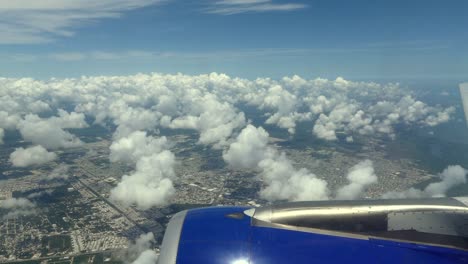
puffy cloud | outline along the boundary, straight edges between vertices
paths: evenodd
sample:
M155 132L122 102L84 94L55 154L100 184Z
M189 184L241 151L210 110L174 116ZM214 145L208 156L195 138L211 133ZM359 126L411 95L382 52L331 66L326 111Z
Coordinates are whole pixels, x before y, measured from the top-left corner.
M396 126L433 126L449 120L453 112L452 107L431 106L417 99L417 95L401 88L397 83L380 84L369 82L355 82L339 77L334 80L319 78L310 80L295 76L280 79L260 78L248 80L215 73L192 76L180 74L170 75L153 73L127 76L102 76L71 79L53 79L43 81L26 78L18 79L0 78L0 122L0 129L18 129L25 140L52 149L77 146L82 143L66 129L86 127L85 116L104 126L115 127L110 159L114 161L126 161L137 165L136 171L126 176L139 175L138 179L146 181L147 170L138 167L142 160L160 154L162 150L152 150L162 138L154 139L137 131L155 132L160 128L193 129L199 132L199 143L227 149L223 152L223 157L232 167L258 169L265 178L265 188L278 182L289 182L274 176L276 172L291 165L283 155L273 147L267 144L268 140L264 133L249 126L236 139L232 138L246 125L248 116L238 109L242 107L257 108L265 118L265 123L280 127L293 134L299 122L310 122L313 128L310 133L324 140L345 140L350 141L358 135L387 135L394 138ZM286 178L295 176L299 179L318 179L312 173L296 169ZM164 176L153 186L170 181L171 177ZM280 196L300 200L299 195L285 194ZM72 113L56 109L75 107ZM125 178L127 183L134 185L133 181ZM56 111L56 115L43 119ZM248 138L256 138L258 143Z
M146 132L140 131L136 131L125 137L121 138L113 142L110 148L110 158L111 162L121 161L136 165L135 171L128 175L124 175L121 181L115 188L111 190L111 199L118 201L122 204L127 206L134 205L142 209L147 209L153 206L166 204L175 191L172 182L176 175L174 171L175 157L171 151L164 150L170 146L165 137L158 138L147 136Z
M3 216L3 219L6 219L15 218L19 216L30 215L36 213L35 206L32 202L27 199L23 198L10 198L5 200L0 200L0 209L3 209L7 211L7 214Z
M110 147L110 158L109 156L111 162L123 161L124 162L135 163L142 157L151 155L153 153L158 153L167 148L168 144L166 137L154 138L156 137L148 137L146 132L140 131L136 131L125 137L121 138L118 140L113 142Z
M45 146L47 148L52 149L74 147L81 145L82 143L77 137L64 130L67 128L81 128L88 127L84 119L84 114L72 113L70 114L62 110L59 110L59 117L51 117L47 119L40 118L39 116L32 114L27 115L19 122L18 127L23 138L27 141Z
M258 166L262 169L262 178L267 185L264 189L261 190L260 195L264 198L271 201L276 200L290 200L294 201L315 200L327 200L329 193L326 181L317 178L316 175L303 168L298 170L294 168L290 160L283 153L274 159L270 158L261 161Z
M394 83L380 84L369 82L352 82L340 77L334 80L329 80L320 78L309 80L296 76L282 78L278 81L267 78L260 78L252 80L233 78L224 74L212 73L194 76L183 75L143 74L128 76L112 76L84 77L76 79L52 79L48 81L39 81L27 78L19 79L0 78L0 84L4 88L0 96L0 120L2 120L2 110L10 116L14 115L9 122L9 130L17 126L18 117L71 105L75 107L75 111L94 117L96 123L105 125L110 122L117 126L114 136L115 140L124 137L138 130L153 131L160 127L194 129L200 132L199 143L212 145L219 148L229 145L231 136L246 125L246 116L235 107L245 105L256 107L266 115L266 124L273 124L294 134L298 122L313 122L312 132L316 137L326 140L338 140L337 132L344 134L343 139L354 134L369 135L377 134L395 136L394 127L402 124L408 126L434 126L449 120L454 111L453 107L443 108L439 106L434 107L416 99L415 95ZM74 144L72 135L65 131L63 125L55 123L53 132L58 136L58 144L52 144L53 148ZM27 139L31 136L24 132ZM41 138L34 141L46 140Z
M129 247L124 251L120 253L123 254L119 257L126 263L141 264L155 264L157 260L158 256L155 251L151 249L152 245L155 241L153 233L149 232L150 233L143 234L133 243L129 245Z
M265 130L248 125L237 137L233 138L248 123L247 118L252 118L238 109L244 106L256 108L265 116L265 123L285 129L293 135L299 122L310 122L313 136L326 140L345 140L350 143L359 135L396 135L395 127L402 125L409 126L433 126L449 121L455 108L429 105L417 99L416 95L394 83L380 84L369 82L355 82L339 77L334 80L320 78L308 80L297 76L287 77L277 80L266 78L248 80L215 73L192 76L180 74L170 75L153 73L127 76L102 76L71 79L53 79L43 81L26 78L18 79L0 78L0 130L18 129L25 140L52 149L78 146L82 142L66 129L87 127L85 116L95 118L95 123L115 128L109 160L129 162L136 165L135 171L123 177L121 182L112 192L112 197L126 205L134 204L142 208L165 204L174 192L172 182L175 159L172 153L168 152L165 138L150 137L143 131L156 132L160 127L176 129L192 129L199 132L199 143L226 149L222 152L224 160L233 168L258 170L265 184L260 195L269 200L282 199L296 200L309 199L325 199L330 196L326 183L305 169L296 169L286 156L268 144L268 134ZM360 181L348 175L350 183L340 191L355 197L370 183ZM448 180L442 180L444 184L431 187L440 192L452 183ZM60 110L74 108L72 112ZM48 153L49 158L56 154Z
M398 102L393 103L393 102L382 101L371 107L371 110L377 117L382 118L381 122L386 122L391 125L400 121L407 124L418 124L428 126L435 126L439 124L444 123L450 120L450 115L454 113L455 109L454 107L450 107L443 109L429 106L423 102L415 99L410 95L402 97Z
M215 95L207 95L193 100L187 110L189 114L172 120L169 126L171 128L197 129L200 133L200 137L199 142L203 144L215 144L215 146L220 147L226 145L229 138L234 131L241 128L246 124L244 113L239 113L227 102L222 103Z
M309 105L311 113L319 116L315 122L313 132L318 137L327 140L337 140L336 132L339 131L349 135L356 133L364 135L369 135L377 133L394 137L393 127L398 124L432 126L448 121L453 112L453 108L432 107L420 101L415 100L412 95L408 95L396 84L380 84L365 82L355 82L347 81L342 78L338 78L333 82L323 79L318 79L303 82L303 86L308 88L306 95L302 97L304 103Z
M117 201L126 206L135 205L141 209L148 209L153 206L157 206L166 204L175 191L171 179L175 178L175 173L173 168L175 164L175 157L170 151L164 150L164 151L140 158L136 164L136 170L129 175L124 175L120 183L115 188L111 190L111 199Z
M48 174L46 175L44 179L47 180L65 179L65 180L69 178L69 173L68 175L69 170L69 166L65 164L60 164L55 168Z
M0 200L0 207L3 209L11 209L25 207L34 207L33 203L32 203L28 200L24 198L9 198L11 199L4 200Z
M280 153L272 146L268 145L268 133L261 127L257 128L251 125L247 125L230 145L228 149L223 152L223 159L232 167L238 169L258 169L262 180L265 185L260 192L260 196L270 201L279 200L290 200L294 201L313 200L325 200L330 198L330 192L326 181L317 177L315 174L304 168L296 169L284 153ZM350 168L347 177L349 184L339 189L336 196L337 199L353 199L361 197L363 192L368 185L378 182L375 174L372 161L365 160Z
M139 256L132 264L155 264L158 258L158 257L157 253L153 250L148 249L148 250L143 251Z
M275 113L268 118L265 123L268 124L277 124L279 127L288 129L288 131L292 134L296 133L295 132L296 121L301 117L295 113L297 105L297 99L295 95L289 92L279 85L274 85L268 89L263 99L263 103L260 105L260 109L274 109Z
M337 126L336 124L332 122L328 122L328 118L325 114L321 114L315 124L313 128L313 134L319 138L330 141L337 140L336 132Z
M387 199L394 198L411 198L434 197L441 197L445 196L447 191L452 188L458 185L466 183L466 175L468 171L462 167L458 165L449 165L439 176L442 181L432 183L427 186L424 190L420 190L413 188L399 192L398 191L394 191L383 194L382 197Z
M441 180L440 182L432 183L427 186L424 190L424 192L433 197L436 196L445 196L445 193L451 188L458 185L466 183L466 178L467 170L462 167L458 165L452 166L447 167L439 176Z
M319 138L327 140L337 140L336 134L337 130L344 131L345 133L354 132L364 135L372 134L374 131L372 124L372 118L367 115L362 110L358 110L358 106L355 104L343 104L343 103L334 107L332 111L327 115L321 113L313 128L313 133Z
M51 109L48 103L43 101L42 93L48 90L44 83L28 78L16 79L0 78L0 83L2 86L2 91L0 94L0 110L8 113L12 115L31 113L40 113L52 110Z
M436 126L442 123L445 123L449 121L450 120L450 116L455 112L455 108L453 107L449 107L433 115L431 115L427 116L425 120L423 121L426 125L431 126Z
M27 197L28 199L32 199L44 196L45 195L51 195L53 192L53 190L47 190L45 191L35 192L28 195Z
M220 77L216 74L196 76L174 75L161 75L157 74L149 75L139 75L124 77L116 77L110 80L106 77L92 78L85 81L79 80L76 85L84 89L85 95L76 95L75 100L80 101L74 110L86 113L95 117L97 123L103 124L109 119L118 127L113 138L119 139L126 136L137 130L154 130L159 126L177 129L193 129L200 132L199 142L203 144L213 144L216 148L226 145L232 133L244 126L246 121L243 113L238 111L232 104L233 99L228 97L228 92L213 90L211 82L216 82L218 88L227 85L221 82ZM87 89L90 94L85 94Z
M24 148L18 148L13 152L10 155L9 161L16 167L25 167L33 165L38 165L46 163L54 160L58 157L54 152L49 152L43 147L39 145L34 147Z
M84 128L88 127L88 125L85 120L85 117L83 113L79 113L73 112L69 113L61 109L58 109L58 116L54 116L48 119L47 122L51 124L53 124L61 128Z
M4 134L4 129L2 128L0 128L0 144L1 144L5 143L3 142Z
M4 111L0 111L0 128L7 129L15 129L17 125L21 118L20 119L19 115L13 114L10 115L8 112Z
M323 180L317 178L314 174L303 168L298 170L294 168L290 160L286 157L284 153L280 154L272 147L267 145L269 134L262 128L255 128L252 124L244 128L236 139L223 154L223 158L231 167L238 168L256 168L261 171L260 175L266 186L261 190L260 195L264 198L271 201L276 200L291 200L295 201L308 200L319 200L328 199L328 192L327 183Z
M235 106L246 104L256 107L267 115L266 123L276 125L294 134L297 122L313 122L313 135L326 140L338 140L337 131L348 141L356 134L368 135L378 133L394 136L394 126L399 124L432 126L450 119L452 110L429 106L400 89L399 84L379 84L367 82L352 82L339 77L335 80L320 79L306 80L298 76L286 77L278 81L267 78L259 78L252 81L213 73L199 76L151 74L140 74L129 76L114 76L84 77L76 79L52 79L48 81L40 81L26 78L20 79L0 78L0 128L11 129L18 127L24 139L51 149L78 146L81 142L65 129L87 127L83 114L94 117L96 123L105 125L109 121L117 126L110 156L111 161L125 160L136 164L143 157L151 156L152 142L147 136L134 137L134 132L140 130L153 131L160 126L172 128L185 128L198 130L200 134L199 143L221 147L231 144L232 135L245 126L246 118ZM231 166L239 168L253 167L262 170L257 164L268 158L279 162L280 155L274 148L267 146L267 138L259 132L255 135L240 135L235 144L223 153L223 157ZM59 109L57 115L49 118L40 118L36 113L65 107L75 106L74 112L68 113ZM274 173L272 163L264 162L264 169ZM257 142L248 139L257 137Z
M372 161L368 160L365 160L350 168L347 177L349 184L340 188L337 192L337 199L347 200L359 198L361 197L363 192L368 185L372 184L377 182L377 177L375 174Z
M427 197L425 193L422 191L414 188L410 188L410 189L404 191L398 192L399 191L394 191L388 192L382 195L382 198L387 199L399 199L416 198L420 198Z
M269 136L267 132L261 127L257 128L249 124L245 127L237 137L235 141L230 145L228 150L224 151L223 158L232 168L239 169L255 168L261 160L263 160L268 155L270 151L268 145L268 140Z
M124 137L130 134L134 131L139 130L153 130L158 125L160 114L140 107L133 107L129 106L124 101L118 101L111 104L109 111L110 111L109 115L113 118L114 122L117 126L114 136L115 138L119 138Z
M319 97L318 101L318 105L311 106L312 111L320 114L315 123L313 129L313 133L319 138L326 140L337 140L336 133L338 130L347 134L357 133L363 135L372 135L376 133L385 134L394 137L395 133L393 127L397 124L431 126L435 126L448 121L455 110L453 107L441 108L431 107L424 103L415 99L410 95L400 97L399 101L379 101L374 104L369 104L364 101L360 101L335 95L335 103L331 103L323 97ZM368 95L368 99L373 100L373 97ZM328 111L325 109L332 109Z

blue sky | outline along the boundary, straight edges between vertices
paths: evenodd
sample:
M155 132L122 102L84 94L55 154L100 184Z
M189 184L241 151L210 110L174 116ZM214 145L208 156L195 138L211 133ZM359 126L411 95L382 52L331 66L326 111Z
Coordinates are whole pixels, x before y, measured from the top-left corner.
M215 71L246 78L265 77L279 78L283 76L296 74L309 78L342 76L349 79L468 79L468 1L422 1L380 0L356 1L316 0L202 0L198 1L166 0L103 0L99 1L81 0L47 0L43 1L27 0L0 0L0 77L31 77L45 79L52 77L77 77L83 75L116 75L152 72L197 74Z

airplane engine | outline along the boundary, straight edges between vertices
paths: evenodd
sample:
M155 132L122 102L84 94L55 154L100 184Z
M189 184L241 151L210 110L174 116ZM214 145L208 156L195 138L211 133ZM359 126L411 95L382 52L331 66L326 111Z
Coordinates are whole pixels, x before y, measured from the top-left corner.
M180 212L173 216L166 230L158 263L163 264L176 264L195 263L216 264L322 263L468 263L468 198L455 198L409 199L397 200L326 201L285 203L257 208L241 207L214 207L189 210Z

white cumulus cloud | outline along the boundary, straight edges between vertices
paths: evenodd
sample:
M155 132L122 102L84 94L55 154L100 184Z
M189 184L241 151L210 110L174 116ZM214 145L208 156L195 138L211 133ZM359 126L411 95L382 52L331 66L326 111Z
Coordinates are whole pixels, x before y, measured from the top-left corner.
M131 163L135 163L143 157L148 156L154 153L158 153L167 148L169 143L165 137L160 137L158 138L147 136L147 133L143 131L136 131L125 137L121 138L111 144L110 149L110 161L113 162L121 161Z
M19 115L15 114L9 114L8 112L4 111L0 111L0 128L7 129L15 129L20 119Z
M442 197L446 195L447 191L456 186L466 183L466 176L468 171L459 165L450 165L439 174L440 181L429 184L424 190L420 190L413 188L407 190L401 191L394 191L388 192L382 195L382 197L387 199L394 198L411 198L434 197Z
M427 194L433 197L438 196L445 196L445 193L451 188L458 185L466 183L466 175L468 171L462 167L458 165L451 165L446 168L439 176L441 181L429 184L424 190Z
M0 209L3 209L7 211L7 214L3 216L3 219L6 219L15 218L19 216L23 216L30 215L36 213L36 207L32 202L25 198L11 198L4 200L0 200Z
M261 190L260 195L264 198L271 201L276 200L291 200L295 201L308 200L321 200L328 199L328 190L326 182L316 177L316 175L303 168L298 170L294 168L290 160L286 157L284 153L279 154L276 149L271 146L267 145L269 134L261 127L257 128L249 124L230 145L223 155L224 160L233 168L256 168L260 170L260 175L266 186Z
M264 198L271 201L278 200L305 201L308 200L325 200L329 198L329 191L327 186L327 182L316 177L316 175L303 168L298 170L294 168L290 160L283 154L276 157L263 160L259 163L259 166L262 170L261 174L264 181L268 185L263 189L261 190L260 195Z
M191 103L186 110L189 114L172 120L169 126L171 128L177 128L194 129L200 131L200 137L199 142L205 144L214 144L218 147L221 147L227 144L227 141L234 131L241 128L245 125L245 120L244 113L238 113L235 108L231 106L228 102L221 102L215 95L207 95L191 100Z
M142 209L148 209L153 206L164 205L175 192L172 181L176 176L174 171L175 161L175 155L167 149L170 145L165 137L155 138L157 137L147 136L146 132L140 131L136 131L125 137L121 138L113 142L110 148L110 158L111 162L121 161L136 165L135 171L128 175L124 175L119 183L115 188L111 190L111 199L118 201L122 204L127 206L134 205Z
M232 168L237 169L242 169L255 168L261 160L265 159L266 156L272 154L268 147L268 140L269 136L267 132L261 127L257 128L249 124L243 129L236 139L223 154L223 158Z
M272 146L268 145L268 133L261 127L257 128L251 125L247 125L230 145L223 153L223 159L230 166L235 169L257 169L265 187L260 192L260 196L270 201L281 200L301 201L308 200L326 200L330 198L330 193L327 182L305 168L298 169L294 167L291 161L282 153ZM361 197L363 192L368 185L378 182L375 174L372 161L365 160L350 168L347 177L349 184L339 189L336 196L337 199L355 199Z
M49 173L43 178L46 180L67 179L69 178L69 166L65 164L61 164L56 167Z
M342 187L337 191L336 199L347 200L361 198L363 192L368 185L376 183L378 179L375 174L372 161L368 160L365 160L361 162L350 168L347 177L349 184Z
M223 148L230 144L231 137L246 125L248 117L238 107L246 106L254 107L264 115L266 124L274 125L287 130L290 134L294 134L298 123L311 123L312 127L311 133L320 139L329 140L345 140L348 136L366 135L364 136L386 135L392 138L396 136L395 126L434 126L448 121L453 117L454 107L431 106L417 99L417 94L404 89L395 83L380 84L371 82L353 82L340 77L334 80L319 78L307 80L297 76L285 77L280 80L265 78L248 80L215 73L192 76L179 74L167 75L154 73L125 76L109 76L85 77L74 79L54 79L43 81L26 78L18 79L0 78L0 84L3 88L0 100L0 125L4 129L20 128L26 140L41 144L48 148L66 147L79 144L76 138L65 130L66 122L56 122L68 118L72 122L78 122L80 112L94 118L96 124L106 125L110 123L118 127L114 134L114 139L125 137L137 130L153 132L160 127L179 129L192 129L200 132L199 143L211 145L217 148ZM53 111L68 104L75 107L74 112L67 113L62 110L54 118L40 118L36 115L43 111ZM56 139L51 143L41 135L52 133ZM36 127L40 133L34 135L26 132ZM51 127L46 130L44 123Z
M143 234L138 237L134 243L130 244L128 248L124 251L119 253L121 253L120 259L126 263L139 264L155 264L158 258L158 256L154 250L152 250L152 245L155 241L153 233L149 232L150 233Z
M453 117L454 107L432 106L420 100L417 93L404 89L397 83L353 82L340 77L331 80L322 78L305 79L295 75L276 80L270 78L244 79L217 73L194 75L149 73L124 76L100 76L63 79L37 80L29 78L0 78L0 128L4 130L19 130L24 140L51 149L79 146L83 143L69 130L87 128L86 120L94 120L94 124L105 126L113 132L110 160L127 162L136 166L135 171L123 178L114 194L116 198L130 197L127 204L148 207L143 201L147 198L154 204L162 204L167 201L173 192L171 169L161 165L158 170L152 171L145 165L149 159L157 161L168 147L164 143L164 137L157 138L148 136L167 129L191 129L198 133L198 143L223 150L223 159L234 168L248 168L260 171L259 175L264 181L264 190L279 190L276 198L273 191L264 191L262 195L271 199L287 199L296 200L314 197L321 199L329 196L326 184L312 172L295 168L285 155L268 143L268 134L265 130L246 124L263 118L267 127L276 126L294 135L299 123L305 123L311 136L326 140L359 141L359 137L382 136L394 137L398 135L395 127L434 126L448 121ZM217 5L226 6L272 4L277 2L236 1ZM137 189L141 185L144 191L139 198L130 198ZM142 194L157 190L150 199ZM290 174L280 177L286 169L290 170ZM361 183L358 192L367 185ZM316 185L316 191L307 191ZM301 186L297 185L293 181L301 182ZM152 178L150 174L160 175ZM125 3L119 1L116 6Z
M151 208L153 206L158 206L167 204L169 198L174 194L175 190L171 179L175 178L175 173L173 168L175 164L175 156L169 151L165 150L160 153L156 153L149 156L145 156L138 160L135 171L128 175L124 175L120 183L115 188L111 190L111 199L118 201L125 206L135 205L143 210Z
M82 128L87 127L84 114L80 113L72 113L70 114L62 110L59 110L59 117L52 117L45 119L33 114L29 114L24 117L24 119L19 122L18 127L23 138L27 141L29 141L35 144L39 144L47 148L52 149L74 147L80 146L82 143L77 137L66 131L63 129L70 128Z
M25 167L33 165L40 165L54 160L58 157L54 152L49 152L43 147L39 145L27 148L18 148L13 152L10 155L9 161L16 167Z

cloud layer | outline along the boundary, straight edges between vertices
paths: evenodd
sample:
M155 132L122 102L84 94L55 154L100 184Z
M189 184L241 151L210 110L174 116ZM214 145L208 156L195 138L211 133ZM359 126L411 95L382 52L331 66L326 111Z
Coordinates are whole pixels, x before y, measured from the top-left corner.
M328 140L351 140L353 135L386 135L392 137L396 136L395 127L400 125L409 126L434 126L448 121L454 111L453 107L443 108L439 106L431 106L415 98L411 91L403 90L397 83L381 84L369 82L351 82L339 77L334 80L320 79L306 80L298 76L286 77L278 81L267 78L259 78L253 81L230 77L223 74L213 74L193 76L180 75L141 74L130 76L102 77L85 77L78 79L54 79L47 81L38 81L30 79L0 79L0 85L4 87L0 101L0 120L4 120L0 126L4 129L13 129L18 127L26 140L51 148L74 146L81 143L65 129L86 127L83 114L95 117L95 123L104 124L110 122L117 126L116 138L124 137L137 130L154 131L159 127L178 129L193 129L200 132L199 142L203 144L212 144L220 148L228 145L232 134L237 132L245 126L248 117L238 108L245 105L257 108L266 118L265 123L278 126L294 134L298 123L305 122L313 124L312 134L321 139ZM37 114L62 107L63 104L75 105L75 112L57 111L56 117L40 118ZM46 134L51 135L60 140L48 142ZM339 131L343 138L336 136ZM39 133L30 133L34 129Z
M330 199L330 193L324 180L306 169L296 169L285 155L268 143L268 131L248 124L262 117L265 125L278 127L294 135L298 124L307 123L311 129L307 132L321 140L336 140L352 142L361 136L397 137L396 127L433 126L449 121L454 111L454 107L431 106L417 99L417 95L395 83L352 82L339 77L333 80L319 78L308 80L298 76L286 77L279 80L264 78L249 80L216 73L193 76L180 74L168 75L154 73L126 76L101 76L72 79L53 79L42 81L26 78L18 79L0 78L0 130L18 130L24 140L40 146L19 150L12 153L11 160L15 166L24 166L46 162L55 159L55 154L46 151L79 146L83 144L71 131L88 127L89 120L95 124L114 129L109 159L113 162L124 162L136 167L134 171L124 176L116 188L112 190L111 197L125 205L134 205L146 209L152 206L166 204L174 192L173 182L175 175L173 168L176 160L165 137L154 137L162 129L188 129L198 132L198 143L223 150L223 158L234 169L257 169L265 184L260 195L268 200L285 199L289 200ZM348 179L350 183L337 193L338 198L349 198L360 197L367 186L375 181L372 164L366 161L349 172ZM243 113L242 109L253 109L256 113L252 115L250 110ZM231 5L242 5L247 3L242 1Z

